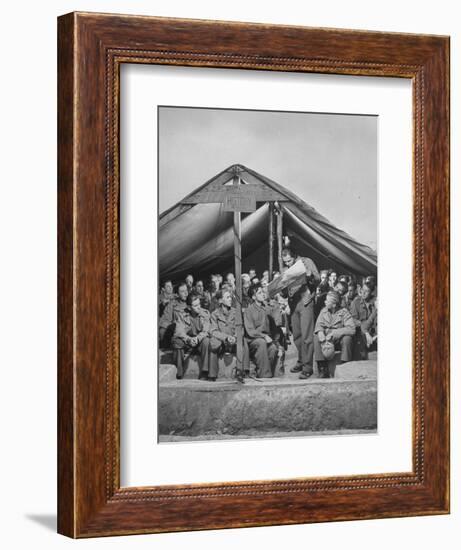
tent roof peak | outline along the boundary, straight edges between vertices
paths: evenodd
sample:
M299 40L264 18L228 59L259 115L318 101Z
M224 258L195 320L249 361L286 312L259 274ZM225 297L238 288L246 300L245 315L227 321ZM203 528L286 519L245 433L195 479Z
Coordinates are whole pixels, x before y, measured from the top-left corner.
M281 184L240 163L234 163L215 175L193 191L172 207L160 214L159 229L161 229L180 216L184 214L199 203L216 202L215 197L226 183L233 177L237 175L243 179L243 184L247 184L264 189L264 193L271 192L271 200L276 200L281 202L296 216L301 219L305 225L314 228L316 232L325 236L331 242L340 239L359 256L365 255L376 266L377 259L376 252L369 247L360 243L343 231L338 228L322 215L313 207Z

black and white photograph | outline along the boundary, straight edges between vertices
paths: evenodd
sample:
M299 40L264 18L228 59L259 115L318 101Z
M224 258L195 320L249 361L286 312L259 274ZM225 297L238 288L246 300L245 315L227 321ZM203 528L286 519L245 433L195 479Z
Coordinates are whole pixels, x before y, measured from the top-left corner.
M405 547L423 550L459 548L461 456L460 348L455 337L461 327L461 290L455 282L461 277L460 161L454 152L461 141L461 20L456 2L340 2L249 2L116 0L20 2L3 5L5 65L1 90L3 150L0 224L2 228L2 363L5 380L0 405L2 422L2 546L6 549L66 550L79 543L85 550L161 548L165 550L306 549L387 550L398 541Z
M158 425L159 443L168 442L375 433L377 429L378 290L377 255L377 115L318 113L158 106L158 281L158 342L159 356Z

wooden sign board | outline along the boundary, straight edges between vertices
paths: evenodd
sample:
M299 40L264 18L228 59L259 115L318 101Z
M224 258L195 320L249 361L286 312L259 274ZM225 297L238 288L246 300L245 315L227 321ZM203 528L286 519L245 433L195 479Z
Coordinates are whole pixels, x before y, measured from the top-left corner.
M199 191L191 196L186 198L181 201L182 204L217 203L225 201L227 196L251 197L255 202L278 201L284 201L288 200L285 196L265 186L256 184L246 184L242 185L222 186L218 191L216 188Z
M223 211L246 212L252 212L256 210L256 200L254 196L246 196L242 194L237 194L233 195L229 194L224 197L223 204Z

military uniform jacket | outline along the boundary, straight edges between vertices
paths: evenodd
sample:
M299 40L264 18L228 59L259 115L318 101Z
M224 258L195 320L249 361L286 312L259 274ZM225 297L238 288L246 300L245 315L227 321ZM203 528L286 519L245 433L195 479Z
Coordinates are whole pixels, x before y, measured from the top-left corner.
M285 326L287 315L282 311L282 307L275 298L267 302L265 307L267 315L269 315L271 323L273 321L274 326L278 327Z
M184 312L187 307L186 302L178 299L169 302L164 311L160 319L159 324L159 328L167 329L172 323L176 322L177 317Z
M377 310L373 299L367 302L361 296L357 296L352 303L350 311L352 316L355 320L357 326L360 326L363 333L368 332L372 329L376 330L377 316Z
M338 338L347 335L354 336L356 328L355 323L349 311L345 308L341 308L334 312L329 311L325 306L321 311L317 319L314 332L316 334L322 330L325 334L332 333Z
M246 334L250 339L263 338L267 335L271 335L269 314L272 312L270 306L260 305L253 301L253 303L244 311L244 325Z
M348 294L347 294L342 297L342 306L349 310L351 313L351 307L353 302L356 298L357 296L352 297L354 298L349 298Z
M209 292L207 291L202 292L204 293L200 293L196 291L196 292L200 298L200 303L202 308L209 310L210 306L210 302L211 298Z
M220 306L211 313L211 321L210 336L211 336L223 342L227 340L228 336L236 337L236 310L232 306L230 309L224 308Z
M248 288L242 288L242 309L246 309L252 302L252 297L251 299L248 295Z
M166 304L175 299L177 299L177 294L173 292L174 293L166 293L164 289L161 289L159 297L159 303Z
M186 308L183 312L179 312L176 319L176 324L174 336L175 338L179 338L185 341L190 336L194 337L197 336L200 342L204 337L209 336L210 326L210 313L201 307L197 315L192 314L189 308Z

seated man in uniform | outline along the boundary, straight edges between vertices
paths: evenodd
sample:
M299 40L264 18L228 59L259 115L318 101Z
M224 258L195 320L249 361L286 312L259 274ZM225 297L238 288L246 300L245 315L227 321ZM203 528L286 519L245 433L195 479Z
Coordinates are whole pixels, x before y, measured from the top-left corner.
M209 361L209 344L210 316L209 312L201 307L200 302L200 296L193 292L187 296L187 307L183 312L179 312L176 319L176 323L174 335L172 339L173 357L177 370L176 379L182 379L185 373L184 364L185 358L183 353L196 351L200 356L199 362L200 366L199 379L204 380L208 379Z
M242 309L246 309L251 303L252 301L250 297L249 299L248 292L251 285L251 280L249 274L245 273L241 275L242 287Z
M171 339L174 333L176 317L185 310L187 306L186 302L188 295L187 285L184 281L178 284L177 296L167 304L159 321L159 344L161 348L169 348L171 344Z
M320 278L319 285L323 287L327 287L329 286L328 279L329 275L329 271L324 269L320 271Z
M237 340L236 335L236 312L234 307L232 307L232 293L228 290L219 290L216 296L219 303L219 307L215 309L211 315L210 338L210 360L209 365L208 380L215 381L218 376L219 367L218 362L218 357L226 352L235 353ZM249 373L249 357L248 346L244 338L243 359L243 368L245 372Z
M261 282L261 283L266 284L270 283L269 282L269 272L268 270L264 270L262 275Z
M334 289L340 296L340 305L343 309L343 307L347 308L347 300L346 296L348 291L348 284L343 280L339 280L336 284L336 285Z
M329 274L328 282L331 290L334 290L335 287L338 279L337 274L334 270L331 270Z
M195 288L195 292L199 295L201 303L201 307L205 309L209 310L210 303L210 299L209 295L206 291L205 293L204 283L202 279L198 279L196 283Z
M211 275L211 280L209 292L209 305L208 310L209 308L210 313L219 306L216 296L217 292L219 291L221 286L220 275L218 274Z
M320 378L330 378L328 361L333 358L335 349L341 349L341 363L347 362L352 360L353 345L353 337L355 333L355 324L350 313L346 308L342 308L340 304L341 298L338 292L334 291L329 291L326 298L325 306L320 313L317 319L314 332L314 356L317 363Z
M190 293L194 290L194 284L193 286L194 280L194 278L192 274L188 274L185 279L186 284L187 286L189 294Z
M376 277L372 275L368 275L365 279L364 283L370 288L373 298L377 298L378 293L377 288L377 284Z
M325 301L327 293L330 289L328 281L328 270L321 270L320 273L320 281L318 285L315 290L314 311L314 317L316 321L320 312L325 306Z
M159 299L159 314L161 318L165 309L168 304L178 296L174 293L172 281L170 280L166 280L163 285L160 292Z
M287 298L280 293L271 300L267 300L267 305L271 330L271 335L278 350L278 356L280 360L280 374L284 374L285 370L285 358L290 340L290 332L289 321L290 309Z
M350 312L352 303L356 297L357 295L357 284L353 281L351 280L348 285L348 289L346 294L344 298L345 304L345 306Z
M244 323L245 331L250 353L253 357L256 365L257 377L262 378L273 378L278 357L278 349L271 336L270 331L270 322L266 304L265 303L265 292L260 284L256 284L249 288L249 297L253 300L244 313Z
M225 283L230 287L233 292L235 291L235 277L233 273L231 272L230 272L226 274L226 276Z
M351 305L351 314L355 322L357 329L357 344L358 348L357 353L361 359L368 359L368 352L377 348L377 313L376 300L372 293L373 289L367 284L363 284L360 295L355 298Z

